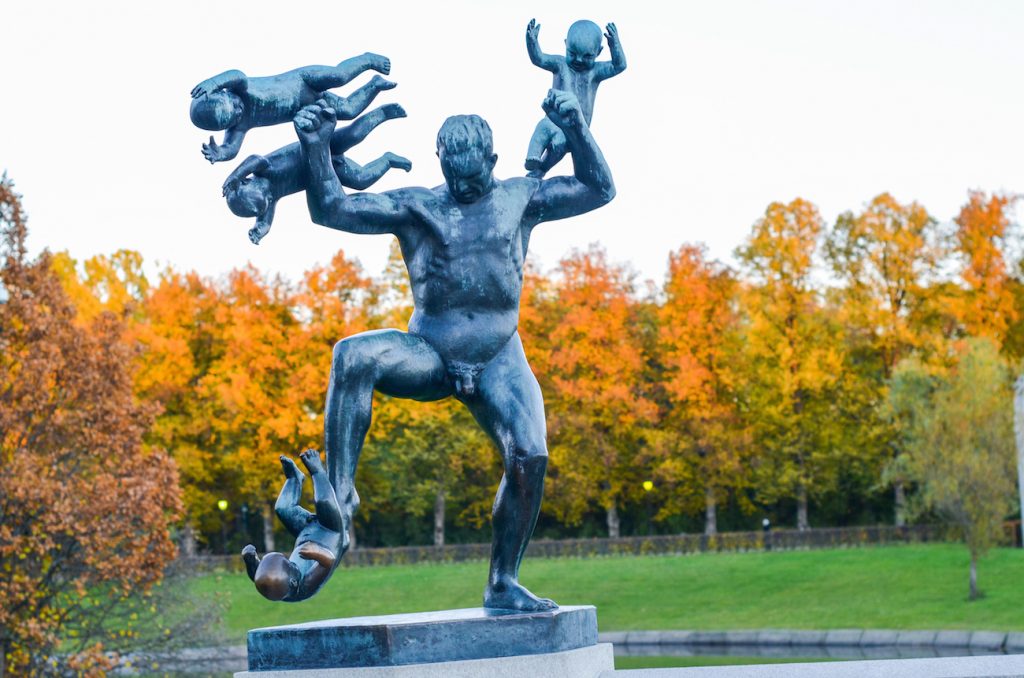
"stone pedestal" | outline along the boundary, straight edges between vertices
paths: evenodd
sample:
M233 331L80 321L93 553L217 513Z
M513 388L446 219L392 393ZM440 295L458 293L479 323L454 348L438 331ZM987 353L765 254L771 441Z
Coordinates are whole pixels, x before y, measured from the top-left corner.
M415 676L444 676L454 678L499 677L593 678L613 668L611 645L597 645L596 609L591 606L572 606L541 613L516 613L475 608L436 612L333 620L251 630L248 635L248 671L235 676L266 678L316 676L343 678L411 678Z

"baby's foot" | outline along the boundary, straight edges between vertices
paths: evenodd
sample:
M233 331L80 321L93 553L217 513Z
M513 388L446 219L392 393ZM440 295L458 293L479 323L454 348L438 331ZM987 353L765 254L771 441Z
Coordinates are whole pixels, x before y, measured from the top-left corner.
M488 586L485 591L484 598L484 607L491 609L516 610L530 612L544 611L556 609L558 605L552 600L545 598L538 598L524 587L516 582L507 582Z
M307 469L312 475L320 472L324 472L324 468L321 461L318 451L314 449L308 449L300 453L300 458Z
M380 107L380 109L386 119L394 119L407 117L407 113L401 105L396 103L389 103L391 104L386 104Z
M368 84L379 91L383 91L392 89L396 87L397 83L384 78L379 75L375 75Z
M386 152L384 155L388 163L391 168L403 169L407 172L411 170L412 166L411 161L406 158L390 152Z
M303 480L305 476L290 457L284 455L280 455L279 459L281 463L284 473L287 478L295 478L301 481Z
M385 75L390 74L391 64L390 59L378 54L368 52L363 55L369 61L369 68Z
M529 156L526 160L524 164L525 169L531 172L538 170L542 167L542 159L539 157Z

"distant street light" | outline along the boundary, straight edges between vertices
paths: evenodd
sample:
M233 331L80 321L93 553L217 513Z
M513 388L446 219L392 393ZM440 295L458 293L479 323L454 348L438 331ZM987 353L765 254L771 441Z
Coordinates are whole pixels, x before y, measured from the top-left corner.
M225 513L228 508L228 501L225 499L221 499L217 501L217 506L221 513L222 552L227 554L227 535L225 518Z
M654 487L654 483L649 480L645 480L642 484L643 489L648 492L652 491Z

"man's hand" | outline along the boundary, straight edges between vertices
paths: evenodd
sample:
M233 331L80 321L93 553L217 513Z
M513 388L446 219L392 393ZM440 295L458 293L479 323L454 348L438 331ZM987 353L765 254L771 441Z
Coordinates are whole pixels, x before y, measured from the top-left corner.
M214 92L219 86L215 78L210 78L203 81L194 87L191 92L191 97L194 99Z
M326 101L322 99L315 104L304 107L297 113L293 121L299 140L305 144L328 144L337 122L337 118L335 110L327 105Z
M527 41L535 44L539 44L539 34L540 24L537 23L535 19L531 19L528 25L526 35Z
M587 126L580 105L576 96L569 92L551 89L542 104L543 109L551 121L562 130L567 130Z
M607 41L610 48L619 42L619 38L617 28L614 23L609 23L606 27L605 37Z

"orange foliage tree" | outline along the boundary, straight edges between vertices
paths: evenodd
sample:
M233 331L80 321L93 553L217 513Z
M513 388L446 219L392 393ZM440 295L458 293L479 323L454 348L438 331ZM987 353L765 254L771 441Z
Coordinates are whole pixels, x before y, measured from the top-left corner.
M545 396L550 436L550 465L546 509L567 523L577 523L594 504L605 510L609 536L619 537L620 527L619 509L627 502L639 500L643 493L643 481L650 479L653 465L643 434L656 419L657 407L645 390L645 360L642 330L630 275L625 268L610 264L604 251L594 245L585 251L574 253L560 262L549 295L530 294L525 301L539 306L538 312L524 312L520 325L526 336L525 343Z
M152 409L136 402L132 392L131 353L121 339L123 328L112 314L98 314L87 328L75 323L75 310L53 271L51 256L45 253L36 261L27 260L25 219L10 180L0 180L0 226L3 252L0 315L0 658L12 673L34 675L66 671L97 676L117 660L104 653L135 632L123 627L110 638L112 618L161 579L165 564L176 554L167 529L181 509L176 467L164 452L144 448L142 438L152 419Z
M729 271L716 262L707 262L703 246L685 245L670 254L668 275L664 288L664 299L658 310L658 357L662 372L659 379L665 405L659 428L662 434L655 447L661 452L656 474L670 484L662 510L665 515L691 512L699 507L705 511L705 534L717 533L717 506L730 492L746 485L749 444L740 411L735 368L739 350L738 333L737 284Z
M962 259L961 276L967 289L955 299L955 314L967 335L988 338L1001 347L1009 328L1018 318L1013 285L1004 254L1010 221L1009 213L1018 196L988 195L980 191L970 191L968 200L955 219L955 242Z

